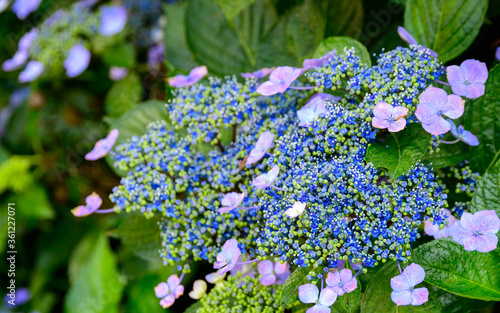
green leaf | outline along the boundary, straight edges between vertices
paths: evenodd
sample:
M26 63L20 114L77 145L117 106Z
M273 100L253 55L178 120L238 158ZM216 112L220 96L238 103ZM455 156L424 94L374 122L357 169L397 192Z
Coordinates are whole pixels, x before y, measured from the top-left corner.
M129 291L127 294L127 301L125 307L125 313L138 313L142 312L149 313L165 313L170 312L162 308L159 304L159 299L155 296L154 292L151 292L152 288L165 279L165 277L160 277L159 275L151 274L146 276L145 276L138 280L133 282Z
M368 285L365 293L361 302L361 313L382 312L396 312L400 313L405 312L425 312L429 313L434 312L440 312L440 304L431 286L424 283L416 286L421 287L426 287L429 291L429 298L427 302L419 306L397 306L391 299L392 289L390 283L391 278L399 275L398 267L396 262L390 262L383 266L383 268L373 277ZM427 272L426 277L429 276Z
M326 37L335 36L344 36L358 38L360 35L363 28L363 19L364 15L363 2L362 0L338 0L334 1L319 1L320 8L325 14L326 25L325 34Z
M95 241L85 263L79 271L74 283L70 287L64 301L64 313L79 313L83 312L92 313L117 313L122 293L124 283L117 271L115 258L109 246L107 238L101 233Z
M141 100L143 89L140 79L137 74L131 73L123 80L115 82L107 94L104 103L106 114L113 118L118 118L135 106Z
M480 180L472 197L471 210L473 213L478 211L485 210L495 210L500 217L500 161L496 161L498 162L490 169L486 173Z
M199 309L203 307L201 301L197 301L185 310L184 313L196 313L198 310Z
M121 239L123 245L129 248L137 255L147 260L154 260L160 257L159 252L162 248L161 243L162 243L161 232L158 224L161 220L161 218L157 216L147 219L141 213L133 213L125 218L120 224L117 229L109 231L109 233L112 237Z
M108 48L107 48L102 55L104 62L111 66L123 67L130 68L134 66L136 57L134 48L132 44L128 43L121 43Z
M444 144L439 145L439 152L433 152L427 151L427 153L423 156L421 161L426 165L432 165L433 168L441 168L451 166L453 166L466 159L468 155L468 147L465 143L459 142L460 143L450 145Z
M323 40L319 45L314 54L314 58L318 58L331 51L335 49L339 55L340 54L344 53L344 48L350 49L350 48L354 47L356 55L360 56L361 62L371 67L371 61L370 56L365 46L356 40L348 37L336 36L338 37L330 37Z
M8 203L16 203L16 211L19 217L23 219L51 219L55 217L55 212L49 199L47 192L44 187L38 184L31 184L26 190L19 194L12 194L8 199Z
M389 170L389 174L392 179L396 178L405 173L415 164L420 160L425 153L429 145L431 135L424 130L420 124L413 123L401 132L391 133L386 137L386 141L373 143L368 146L365 160L378 167L383 167Z
M293 271L284 284L281 295L281 305L285 307L293 303L298 300L298 287L305 284L310 283L315 283L307 280L307 276L311 274L314 275L315 272L323 270L323 268L319 267L315 269L311 267L299 267L294 271Z
M440 303L442 308L442 312L451 313L467 313L473 311L477 311L487 307L492 306L496 302L489 302L473 299L464 298L445 291L436 287L433 287L434 291L435 292Z
M348 312L353 312L355 309L359 304L360 299L361 295L361 289L362 287L360 282L357 278L358 283L357 288L351 292L350 293L346 293L338 298L337 301L339 301L343 308Z
M414 36L418 43L435 51L439 54L439 58L442 62L446 62L458 56L468 48L474 40L479 32L484 19L488 3L488 0L408 0L406 6L404 18L404 24L406 29Z
M229 21L239 14L242 10L246 8L256 1L257 0L215 0L223 12L226 17Z
M500 152L500 96L500 65L496 65L489 73L488 79L485 85L485 94L479 98L473 101L469 101L466 105L466 110L463 122L465 129L470 131L478 137L480 143L478 146L470 148L469 161L471 168L481 173L486 172L495 162L499 158Z
M500 255L498 249L488 253L482 253L475 251L465 251L462 246L457 244L447 237L424 244L413 250L412 256L414 261L422 266L426 272L425 281L444 290L463 297L489 301L500 301L500 272L497 267L500 263Z
M176 67L183 70L189 70L199 65L195 60L188 46L186 36L186 23L185 19L186 11L186 2L179 2L174 4L164 5L164 11L166 15L166 21L167 21L165 29L164 41L166 60Z

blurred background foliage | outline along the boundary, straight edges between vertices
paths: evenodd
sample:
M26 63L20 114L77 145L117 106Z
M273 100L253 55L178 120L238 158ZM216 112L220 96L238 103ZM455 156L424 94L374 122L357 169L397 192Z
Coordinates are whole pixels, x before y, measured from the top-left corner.
M132 214L95 215L76 219L69 210L83 203L86 196L94 190L104 198L104 209L112 206L106 196L119 182L121 173L114 168L109 157L96 162L85 162L84 155L113 128L121 130L117 145L134 135L144 134L147 123L166 118L163 104L171 91L165 83L166 77L186 73L195 66L206 65L212 75L223 76L279 65L299 66L305 58L311 57L324 39L333 36L351 37L357 40L337 38L334 43L340 47L354 45L364 57L375 61L374 53L392 49L404 43L396 34L397 26L404 25L415 31L424 30L417 38L426 38L426 45L433 48L438 39L431 36L412 18L422 6L443 1L421 0L233 0L139 1L124 0L129 16L125 30L112 37L91 37L92 57L88 69L80 76L70 79L62 75L43 77L29 84L18 84L16 73L0 71L0 245L2 269L6 268L7 203L16 203L16 285L29 289L30 300L12 311L5 303L0 305L1 312L51 312L84 313L181 312L195 301L187 297L195 274L199 277L212 271L209 266L196 268L185 280L186 295L165 311L161 308L152 288L176 270L162 264L157 252L161 244L157 221ZM500 1L447 1L455 5L461 3L471 11L471 32L479 33L472 42L461 44L468 39L457 34L448 34L458 41L444 53L445 61L456 64L471 57L493 65L496 46L500 46ZM20 37L59 9L69 7L75 1L63 0L43 0L37 11L24 20L19 20L9 9L0 14L0 64L13 56ZM165 60L155 68L148 67L148 29L155 20L161 20ZM107 74L111 66L127 67L128 75L120 81L112 81ZM152 13L143 8L144 2L162 9ZM3 271L2 286L8 284ZM429 10L429 20L437 12Z

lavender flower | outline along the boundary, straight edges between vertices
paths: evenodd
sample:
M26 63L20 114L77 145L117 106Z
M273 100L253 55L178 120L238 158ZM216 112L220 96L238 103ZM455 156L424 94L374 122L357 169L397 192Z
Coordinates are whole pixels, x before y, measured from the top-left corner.
M267 173L262 174L255 178L252 182L253 186L259 189L265 188L271 186L275 180L276 180L279 173L279 167L280 166L276 165L275 166L271 168L271 170Z
M225 242L222 248L221 252L217 256L217 262L214 263L214 269L221 269L217 272L221 275L231 270L235 266L238 259L241 254L237 241L234 239L230 239Z
M79 44L75 44L70 50L67 57L62 65L65 67L67 76L71 78L77 77L86 70L90 62L91 55L90 51L86 49L83 45Z
M306 303L315 303L315 305L307 310L306 313L330 313L331 311L330 306L334 304L337 298L337 294L330 288L326 288L322 289L320 294L317 286L313 284L307 284L299 286L299 298L301 302Z
M38 9L42 0L15 0L12 6L12 10L16 15L19 19L23 20L27 17L33 12Z
M402 274L392 278L391 281L391 286L393 290L391 297L392 301L398 305L413 305L415 306L420 305L428 301L428 297L429 293L427 288L424 287L415 289L414 287L422 282L425 277L425 271L420 265L413 263L405 268Z
M303 68L307 70L313 68L322 66L328 63L332 57L336 55L336 51L332 50L319 58L315 59L305 59L303 62Z
M393 107L393 106L383 101L379 101L373 110L374 116L372 120L372 126L376 128L383 129L387 128L389 132L398 132L404 129L407 121L403 118L408 114L408 109L404 107L400 106Z
M298 201L296 201L291 208L287 209L285 212L285 214L289 217L294 218L302 214L305 209L306 205L305 203Z
M94 191L91 195L87 196L86 200L86 204L85 206L81 205L71 210L72 214L77 217L80 217L89 215L93 213L99 209L102 204L102 200L100 196L96 193Z
M278 262L273 265L273 261L265 260L258 263L258 271L261 276L259 279L260 283L264 286L268 286L276 283L278 285L284 283L290 274L289 266L287 262L283 263Z
M241 73L241 76L244 78L256 78L260 79L265 77L269 75L274 69L275 68L263 68L261 69L251 73Z
M302 70L300 69L287 66L281 66L283 67L278 67L270 74L269 81L267 81L262 84L257 88L257 92L264 96L268 96L276 94L285 92L294 81L302 74Z
M447 119L451 126L450 132L451 132L453 136L467 144L471 146L477 146L479 145L479 141L475 135L474 135L469 131L465 130L463 126L459 124L458 130L457 128L453 121L449 119Z
M208 74L207 67L205 66L199 66L201 67L196 67L190 71L189 75L186 76L182 75L178 75L167 79L170 86L179 88L184 87L190 86L196 83Z
M1 13L8 7L10 3L9 0L0 0L0 13Z
M165 49L163 43L160 43L153 46L148 49L148 66L152 72L156 73L159 69L160 65L164 62L165 56Z
M99 31L100 34L107 37L115 35L122 31L127 21L127 14L126 10L123 6L111 5L103 5L99 7L101 15L101 23Z
M483 95L485 91L485 83L488 77L488 70L485 63L472 59L463 61L460 66L453 65L447 67L447 78L453 92L458 95L473 99L477 98Z
M112 130L111 130L107 137L98 141L90 152L85 155L85 159L90 161L94 161L104 157L105 156L110 152L118 137L119 133L118 129L114 129Z
M404 27L398 26L397 32L401 39L411 45L419 45L419 44L414 38ZM434 51L428 48L421 46L420 47L421 50L425 50L429 52L430 56L437 58L438 54Z
M357 288L357 282L356 278L354 278L350 269L345 269L345 268L341 270L333 272L329 272L326 278L326 283L338 296L342 296L345 293L349 293Z
M498 61L500 61L500 47L497 47L496 51L495 56Z
M447 215L447 219L448 223L444 228L441 228L436 224L427 220L424 221L424 230L426 234L430 236L434 236L435 239L446 237L450 235L449 232L450 228L454 223L458 221L458 219L454 217L448 209L443 209L443 214Z
M25 69L21 72L17 80L21 83L25 83L30 82L36 79L43 73L44 67L43 63L36 61L29 61Z
M269 131L264 131L259 137L255 146L250 152L246 162L246 164L253 164L259 161L267 152L272 146L273 145L274 135Z
M221 206L218 210L219 213L224 213L228 212L241 205L245 197L245 193L241 193L231 192L227 194L226 194L222 200L221 202L222 208Z
M419 121L421 121L424 129L431 134L437 136L446 133L451 129L451 125L443 118L443 114L454 119L459 118L464 112L464 101L458 95L449 95L442 89L430 86L419 96L419 103L415 114Z
M121 67L111 66L109 70L109 76L111 80L115 81L119 81L124 79L128 74L128 69L123 67Z
M175 301L177 299L184 293L184 286L180 285L182 278L180 278L174 274L168 278L166 283L162 282L154 288L156 297L161 298L160 304L163 308L167 308L171 306Z
M29 57L29 49L32 43L36 38L38 36L38 32L37 28L33 28L20 39L18 45L18 49L14 55L11 59L5 61L2 65L2 69L5 71L11 71L15 70L19 68L24 64L25 64Z
M498 238L496 235L500 229L500 219L494 210L483 210L475 213L474 215L464 211L460 220L452 225L449 232L455 242L464 246L465 250L470 251L489 252L497 248Z
M297 116L299 120L299 127L308 127L312 125L312 122L318 118L323 116L329 113L328 109L326 108L325 101L337 101L341 98L328 94L322 93L318 93L313 96L304 107L297 111Z

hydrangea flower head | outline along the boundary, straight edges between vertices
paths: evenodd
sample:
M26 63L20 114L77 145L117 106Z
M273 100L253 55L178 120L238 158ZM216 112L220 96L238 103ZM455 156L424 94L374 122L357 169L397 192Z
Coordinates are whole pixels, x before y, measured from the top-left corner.
M463 126L459 124L458 129L451 119L447 119L451 126L450 132L451 132L453 136L467 144L471 146L477 146L479 145L479 141L475 135L474 135L469 131L465 130Z
M12 10L16 15L19 19L23 20L36 10L37 10L40 5L42 0L15 0L12 6Z
M419 45L419 44L416 40L404 27L398 26L397 32L401 39L411 45ZM431 57L437 58L438 54L434 51L428 48L421 46L420 45L419 49L428 51Z
M289 217L294 218L302 214L305 209L306 205L307 204L299 201L296 201L291 208L290 208L285 211L285 214Z
M91 55L90 51L80 44L77 44L72 47L69 52L67 57L63 63L64 67L65 67L67 76L71 78L78 76L86 70L90 62Z
M207 288L207 283L203 280L195 280L193 285L193 289L190 293L189 291L189 296L193 299L197 300L203 297L203 295L205 295Z
M325 280L328 287L332 289L338 296L342 296L345 293L349 293L357 288L357 280L353 276L351 270L345 268L341 270L333 272L329 272Z
M428 289L424 287L420 288L415 288L415 286L423 282L425 275L424 269L418 264L413 263L405 268L402 274L391 278L391 286L393 290L391 297L392 301L398 305L413 305L415 306L420 305L428 301L428 297L429 293Z
M221 206L218 210L219 213L224 213L228 212L241 205L245 197L245 193L241 193L231 192L225 195L221 202L222 208Z
M112 130L111 130L107 137L98 141L90 152L85 155L85 159L90 161L94 161L104 157L105 156L110 152L118 137L119 133L118 129L114 129Z
M273 145L274 135L269 131L264 131L259 137L255 146L250 152L246 162L246 164L253 164L259 161L267 152L272 146Z
M43 73L44 67L43 63L36 61L29 61L25 69L19 74L18 81L21 83L25 83L30 82L36 79Z
M393 106L383 101L379 101L373 110L374 116L372 120L372 126L376 128L383 129L388 129L389 132L398 132L404 129L407 121L403 118L408 114L408 109L404 107L400 106L393 107Z
M168 278L166 283L162 282L154 288L156 297L161 298L160 304L163 308L167 308L171 306L175 301L177 299L184 293L184 286L180 284L182 280L175 274Z
M306 105L304 105L301 109L297 111L297 116L299 120L299 127L307 127L311 126L312 122L318 118L325 115L329 112L325 105L325 101L330 101L335 102L341 99L329 94L322 93L318 93L311 98Z
M447 78L453 92L458 95L473 99L477 98L483 95L485 91L485 83L488 77L488 70L485 63L473 59L469 59L462 62L460 66L452 65L447 68Z
M453 119L459 118L463 114L465 101L459 96L455 95L447 95L445 90L431 86L430 86L419 96L419 103L415 114L419 121L421 122L424 129L431 134L437 136L446 133L451 129L451 125L443 118L443 115Z
M259 279L260 283L264 286L268 286L274 284L283 284L286 280L290 274L289 265L287 262L283 263L278 262L273 265L273 261L265 260L258 263L258 271L260 275L261 275Z
M231 270L235 266L238 259L241 254L237 241L234 239L230 239L225 242L222 248L221 252L217 256L217 260L214 264L214 269L221 269L217 272L221 275Z
M307 284L299 286L299 293L298 291L299 298L302 303L315 303L315 305L307 310L306 313L330 313L331 311L330 306L334 304L337 298L337 294L330 288L326 288L322 289L320 294L317 286L313 284Z
M100 5L101 23L99 31L100 34L107 37L115 35L121 32L125 26L127 19L127 12L125 7L116 5Z
M496 235L500 229L500 219L494 210L483 210L473 214L466 212L463 213L461 219L450 228L449 233L455 242L464 246L464 249L468 251L477 251L485 253L497 249L498 237Z
M265 77L269 75L274 69L275 68L263 68L261 69L251 73L243 73L240 75L244 78L256 78L260 79Z
M435 239L446 237L450 235L449 232L450 228L454 223L458 221L458 219L454 217L448 209L443 209L443 213L447 216L448 225L447 225L443 228L440 227L436 224L427 220L424 221L424 230L426 234L430 236L434 236Z
M167 79L170 86L179 88L184 87L190 86L196 83L208 74L208 71L206 66L200 66L194 68L190 71L189 75L186 76L182 75L178 75Z
M96 193L94 191L91 195L87 196L86 201L86 205L81 205L71 210L72 214L77 217L81 217L89 215L98 210L102 204L102 200L100 196Z
M300 69L287 66L281 66L273 70L270 75L269 80L260 85L257 89L257 92L265 96L270 96L276 94L285 92L294 81L302 74L302 70Z
M252 182L253 186L259 189L265 188L271 186L276 179L277 179L279 172L279 165L274 165L269 172L262 174L255 178Z

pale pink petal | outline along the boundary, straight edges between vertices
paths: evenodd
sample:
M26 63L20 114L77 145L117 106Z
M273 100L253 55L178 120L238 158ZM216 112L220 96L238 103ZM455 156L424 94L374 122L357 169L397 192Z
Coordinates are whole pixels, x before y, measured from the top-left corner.
M337 294L332 290L329 288L324 288L321 292L319 298L319 304L323 306L328 307L334 304L337 298Z
M422 288L418 288L412 291L412 300L411 305L416 306L420 305L428 301L428 297L429 293L427 288L423 287Z
M275 94L280 93L281 88L280 84L278 84L272 81L266 81L259 86L256 91L260 94L266 96L274 95Z
M438 117L434 122L430 124L426 124L422 123L423 128L429 133L436 136L447 133L451 128L450 124L443 118L442 117Z
M406 125L406 120L403 118L401 118L397 120L390 123L390 127L389 125L388 130L390 132L398 132L404 129Z
M412 303L413 302L412 293L408 290L399 292L393 291L391 294L391 300L398 305L408 305Z
M273 263L269 260L266 260L259 262L257 268L258 266L258 270L259 274L264 275L265 275L269 274L273 272Z
M425 275L425 270L419 264L413 263L412 264L405 268L403 272L403 275L407 278L410 285L414 286L424 281Z
M463 71L464 70L460 67L456 65L451 65L453 66L448 66L446 70L447 72L447 79L448 81L452 86L458 84L463 84L465 80L465 76Z
M391 283L390 281L391 287L394 291L399 292L409 290L411 286L406 276L402 275L398 275L392 278L391 279Z
M393 106L385 102L381 101L379 101L373 109L373 112L374 116L380 119L388 119L391 117L393 110Z
M435 108L432 104L424 103L422 103L422 102L418 104L415 114L418 120L424 124L431 124L435 122L439 116L438 117L438 112L439 110Z
M276 276L273 274L267 274L262 276L259 278L260 284L264 286L268 286L274 284L276 280Z
M465 87L466 88L468 93L466 97L470 99L475 99L485 94L485 85L483 84L471 84Z
M307 284L299 286L298 291L299 298L302 303L314 303L318 300L319 296L319 291L317 286L312 284Z
M488 70L486 64L477 60L471 59L462 62L460 66L464 70L465 74L465 80L471 83L480 83L484 84L488 77Z
M463 115L465 102L460 96L454 95L453 94L448 96L448 100L446 104L443 108L442 110L443 114L453 119L456 119Z
M161 299L160 304L163 308L167 308L171 306L175 301L175 297L171 294L170 294L165 297L166 298Z
M499 232L500 228L500 220L498 216L494 210L484 210L476 212L474 215L476 220L476 230L483 234L488 234L495 235Z

